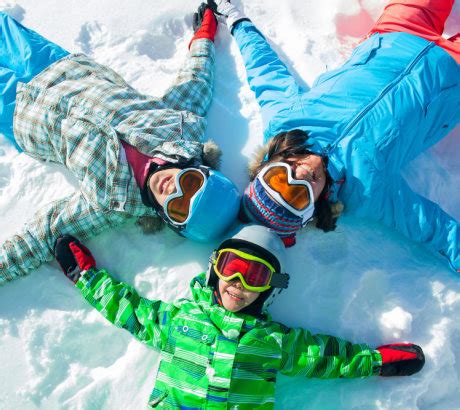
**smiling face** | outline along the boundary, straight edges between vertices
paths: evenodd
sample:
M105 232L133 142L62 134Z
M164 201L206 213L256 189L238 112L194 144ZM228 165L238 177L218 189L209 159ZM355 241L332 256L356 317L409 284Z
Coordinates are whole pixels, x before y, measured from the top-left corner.
M293 171L293 175L295 179L308 181L311 184L315 201L317 200L324 188L326 183L326 171L321 157L314 154L305 154L307 155L293 156L288 158L283 161L290 165L290 166Z
M259 297L260 293L250 291L245 289L239 279L237 279L227 282L220 279L218 283L219 289L219 293L220 293L223 306L228 310L232 312L237 312L243 309L248 306L252 303Z
M156 172L150 177L149 182L149 186L151 190L153 195L160 206L164 206L163 205L167 197L176 191L175 180L176 175L181 171L179 168L167 168Z

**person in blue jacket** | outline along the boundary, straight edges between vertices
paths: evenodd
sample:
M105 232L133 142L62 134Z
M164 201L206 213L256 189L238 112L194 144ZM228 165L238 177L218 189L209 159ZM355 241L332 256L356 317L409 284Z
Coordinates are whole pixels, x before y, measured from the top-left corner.
M276 230L287 246L295 245L295 233L316 215L317 226L325 231L334 230L336 218L332 204L343 203L347 212L381 221L446 257L455 271L460 272L460 240L459 223L436 204L413 192L401 175L400 170L409 161L444 137L458 124L460 116L460 34L448 39L442 37L445 22L451 11L455 0L417 0L391 1L369 34L354 50L350 58L340 67L321 75L309 90L302 89L261 33L240 9L226 0L207 1L225 19L239 47L246 67L248 82L260 105L265 129L264 136L265 147L250 167L250 183L244 194L240 214L243 220L257 221Z

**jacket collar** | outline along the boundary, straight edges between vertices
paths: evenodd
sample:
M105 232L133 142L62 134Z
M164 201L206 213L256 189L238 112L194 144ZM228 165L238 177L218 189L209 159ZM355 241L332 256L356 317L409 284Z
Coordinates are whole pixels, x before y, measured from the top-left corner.
M192 279L190 286L193 299L208 316L213 323L223 334L226 338L236 340L243 334L264 322L263 318L257 318L251 315L243 313L234 313L229 311L214 301L213 294L213 288L206 285L206 273L201 273Z

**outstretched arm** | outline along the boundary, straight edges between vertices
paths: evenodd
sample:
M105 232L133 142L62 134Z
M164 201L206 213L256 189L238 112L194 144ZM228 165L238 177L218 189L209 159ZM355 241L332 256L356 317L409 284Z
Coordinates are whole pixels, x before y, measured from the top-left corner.
M332 336L322 335L313 335L309 331L300 329L292 329L283 337L282 346L283 352L280 372L289 376L298 376L322 378L350 378L377 375L382 362L381 354L365 344L354 344Z
M286 375L293 376L302 376L312 378L348 378L365 377L374 375L387 376L407 376L418 372L423 368L425 361L424 353L419 346L409 343L400 343L384 345L372 350L367 344L355 344L336 337L325 335L313 335L309 331L301 329L292 329L282 338L282 347L281 372Z
M151 301L140 296L132 286L115 280L105 269L98 269L94 258L90 251L76 238L70 235L64 235L56 241L55 251L56 258L66 276L75 283L85 299L109 321L118 327L128 330L133 336L147 345L161 348L161 331L163 326L168 326L169 321L167 317L174 309L173 305L159 301Z
M4 242L0 248L0 284L10 281L27 274L38 267L43 263L53 259L53 247L57 238L66 233L74 234L83 237L97 234L111 225L122 222L124 217L115 213L109 213L93 208L83 197L79 192L68 197L54 202L47 209L38 212L32 220L25 224L21 231Z
M168 315L173 307L172 305L158 300L154 301L146 299L140 296L133 287L127 284L116 280L104 269L99 269L93 268L84 272L76 284L82 295L85 299L109 321L120 328L126 329L137 339L150 346L160 348L161 346L161 329L160 322L164 323L168 321L161 320Z
M285 65L271 47L265 38L252 22L248 21L241 21L234 26L233 34L241 53L246 69L248 82L251 89L255 94L257 100L261 108L264 124L267 127L272 117L281 111L291 107L299 94L299 87L296 81Z
M174 83L167 91L161 101L168 107L177 110L183 110L192 112L200 116L204 117L208 110L212 100L214 77L215 51L213 42L217 27L217 22L213 13L206 5L202 4L194 16L194 27L195 33L189 45L190 49L188 58L186 63L179 73Z
M268 129L271 119L278 113L292 106L299 93L299 86L277 54L273 50L263 35L245 15L245 14L228 0L208 0L208 4L212 6L218 15L223 16L239 47L246 69L249 86L254 93L261 109L265 129Z
M460 225L455 219L442 210L439 205L413 192L402 177L391 180L390 191L386 201L390 202L381 208L385 210L383 217L384 224L395 228L414 241L420 242L426 245L433 251L447 258L452 269L460 274Z

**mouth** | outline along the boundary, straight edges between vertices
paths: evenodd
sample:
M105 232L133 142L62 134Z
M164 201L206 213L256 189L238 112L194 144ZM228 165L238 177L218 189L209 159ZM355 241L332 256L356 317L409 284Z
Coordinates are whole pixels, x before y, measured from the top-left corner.
M243 301L243 298L234 293L233 293L228 290L226 290L226 292L230 297L232 299L238 302L241 301Z
M169 175L162 178L158 183L158 190L162 196L164 194L168 183L172 178L173 177Z

